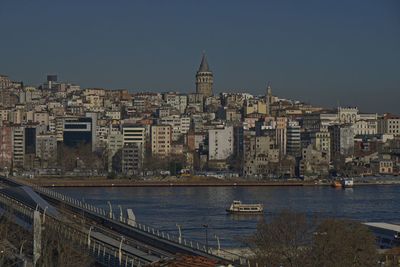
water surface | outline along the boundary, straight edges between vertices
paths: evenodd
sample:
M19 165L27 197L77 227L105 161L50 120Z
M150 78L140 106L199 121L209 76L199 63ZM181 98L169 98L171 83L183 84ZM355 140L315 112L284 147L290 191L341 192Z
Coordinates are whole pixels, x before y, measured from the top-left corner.
M310 216L344 218L366 221L400 222L400 185L383 186L369 185L356 187L352 189L336 189L325 186L248 187L111 187L57 188L56 190L108 210L107 200L112 203L115 214L119 217L118 204L125 208L132 208L138 222L148 224L166 231L177 234L176 223L182 225L184 237L204 242L205 236L204 224L208 224L210 242L215 242L215 234L220 237L222 247L236 247L241 246L240 238L251 234L256 228L258 222L263 216L238 216L228 215L225 210L233 200L240 200L246 203L264 203L265 215L266 219L284 209L289 209L305 213Z

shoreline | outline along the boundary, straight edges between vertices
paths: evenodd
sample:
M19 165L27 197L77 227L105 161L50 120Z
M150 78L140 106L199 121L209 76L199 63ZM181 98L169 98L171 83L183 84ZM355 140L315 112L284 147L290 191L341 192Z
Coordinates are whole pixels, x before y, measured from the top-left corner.
M44 187L257 187L293 186L297 187L306 186L330 186L330 183L317 183L313 181L265 181L223 180L186 180L181 181L177 180L172 181L158 181L152 180L146 181L140 180L118 179L105 179L91 178L81 179L59 178L35 178L31 179L25 178L18 178L12 178L23 183L29 183ZM376 185L400 185L400 181L391 181L386 180L382 181L362 182L355 183L355 186Z

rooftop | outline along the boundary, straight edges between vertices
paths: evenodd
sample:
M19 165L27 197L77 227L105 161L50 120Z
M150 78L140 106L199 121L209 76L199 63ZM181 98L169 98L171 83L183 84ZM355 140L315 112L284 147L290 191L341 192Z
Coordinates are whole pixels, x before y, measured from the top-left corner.
M393 231L396 232L400 232L400 225L394 224L385 223L381 222L368 222L363 224L373 227L380 228Z
M207 54L203 53L202 61L201 62L198 72L211 72L211 71L208 64L207 60L206 55Z

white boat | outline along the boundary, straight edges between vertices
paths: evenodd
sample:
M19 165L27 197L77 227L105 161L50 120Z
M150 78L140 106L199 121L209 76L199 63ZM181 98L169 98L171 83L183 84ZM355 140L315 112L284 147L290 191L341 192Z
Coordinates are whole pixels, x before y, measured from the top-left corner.
M348 188L353 187L354 183L353 178L343 178L341 181L342 187L344 188Z
M254 214L263 213L263 205L261 204L243 204L241 201L235 200L230 206L226 211L229 213L231 213L238 214L236 213L245 214Z

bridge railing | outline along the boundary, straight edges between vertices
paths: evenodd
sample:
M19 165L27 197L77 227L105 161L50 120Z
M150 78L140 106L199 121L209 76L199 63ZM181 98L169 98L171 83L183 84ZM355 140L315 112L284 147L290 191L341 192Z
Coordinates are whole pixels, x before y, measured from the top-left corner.
M90 236L87 229L69 225L64 222L59 221L59 220L48 215L46 216L42 213L43 219L45 216L45 223L42 225L46 228L56 230L57 233L61 234L64 238L63 242L68 241L79 247L79 249L86 252L100 262L108 266L126 267L135 266L143 266L151 262L149 261L127 252L122 247L121 252L121 256L120 258L118 248L108 245L110 244L105 243L100 240ZM19 214L33 221L34 209L29 207L15 199L11 198L8 196L0 193L0 205L4 205L4 207L10 208Z
M248 259L245 257L226 250L216 248L197 241L189 240L181 236L173 234L169 232L160 230L149 225L134 221L132 226L125 217L120 220L118 220L113 213L104 209L63 194L51 189L39 186L24 180L24 182L38 192L60 201L67 203L71 205L105 218L113 220L116 222L125 224L126 227L131 227L157 237L158 238L184 246L193 250L208 254L224 259L242 264L248 264ZM2 178L15 182L17 181L8 178Z

